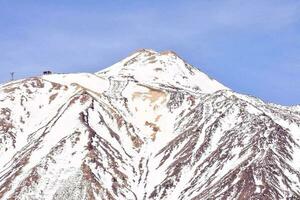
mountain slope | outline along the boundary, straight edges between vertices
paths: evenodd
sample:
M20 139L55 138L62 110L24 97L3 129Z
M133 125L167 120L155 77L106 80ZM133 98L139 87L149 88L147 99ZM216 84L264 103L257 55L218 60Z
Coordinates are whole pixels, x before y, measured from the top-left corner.
M0 199L289 199L300 199L300 113L296 107L287 107L266 103L256 98L236 93L206 75L188 64L172 52L158 53L152 50L141 50L109 68L94 74L56 74L22 80L2 85L0 89Z

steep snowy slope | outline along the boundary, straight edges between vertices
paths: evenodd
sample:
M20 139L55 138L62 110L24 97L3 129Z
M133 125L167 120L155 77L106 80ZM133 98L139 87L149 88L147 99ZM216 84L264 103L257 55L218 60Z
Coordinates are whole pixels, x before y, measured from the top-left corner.
M172 52L158 53L151 50L141 50L116 64L95 74L56 74L16 81L0 86L0 199L165 199L300 199L300 113L297 107L287 107L266 103L256 98L236 93L206 75L188 64Z

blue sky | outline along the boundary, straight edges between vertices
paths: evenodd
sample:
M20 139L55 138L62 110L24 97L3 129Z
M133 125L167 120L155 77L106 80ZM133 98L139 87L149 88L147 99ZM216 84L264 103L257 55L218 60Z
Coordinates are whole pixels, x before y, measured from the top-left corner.
M300 0L253 0L249 1L231 0L194 0L184 0L180 1L158 0L116 0L110 1L94 0L53 0L49 1L41 0L0 0L0 83L9 80L9 72L14 71L17 78L39 75L42 71L48 69L57 72L96 72L122 59L137 49L144 48L151 48L158 51L173 50L190 63L237 92L256 96L266 101L287 105L300 104Z

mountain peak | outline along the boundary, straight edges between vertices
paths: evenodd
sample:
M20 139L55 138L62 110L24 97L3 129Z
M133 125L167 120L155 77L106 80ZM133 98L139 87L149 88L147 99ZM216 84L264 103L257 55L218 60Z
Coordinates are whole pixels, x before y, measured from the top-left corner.
M168 50L160 52L160 55L167 55L172 56L179 57L177 53L171 50Z
M115 65L99 73L54 74L11 82L0 87L0 199L42 199L46 200L61 199L67 200L84 199L125 199L151 199L155 200L172 199L188 200L193 199L214 199L233 200L256 199L300 199L300 106L289 107L266 103L256 98L225 90L214 92L225 87L185 62L173 52L158 53L152 50L140 50Z
M137 53L146 53L144 52L149 53L158 53L154 50L149 48L141 48L143 49L139 49L134 52Z
M138 49L131 55L147 55L145 56L155 55L166 56L179 57L177 53L174 51L170 50L166 50L164 51L158 52L152 49L148 48L141 48L143 49Z
M174 87L195 92L210 93L219 90L228 90L228 88L215 80L209 77L198 69L187 63L174 52L170 51L157 52L151 49L140 49L131 55L108 68L96 73L96 75L103 77L109 77L115 79L128 79L156 86L163 86Z

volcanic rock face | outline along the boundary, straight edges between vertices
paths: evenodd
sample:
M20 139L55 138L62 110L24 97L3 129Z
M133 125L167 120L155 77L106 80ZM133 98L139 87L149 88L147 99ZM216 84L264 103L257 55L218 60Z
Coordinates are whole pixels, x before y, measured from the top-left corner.
M0 86L0 199L70 199L74 200L91 199L223 199L253 200L284 199L300 199L300 113L299 106L287 107L266 103L256 98L236 93L232 91L185 62L173 52L158 53L151 50L140 50L117 64L95 74L56 74L16 81Z

